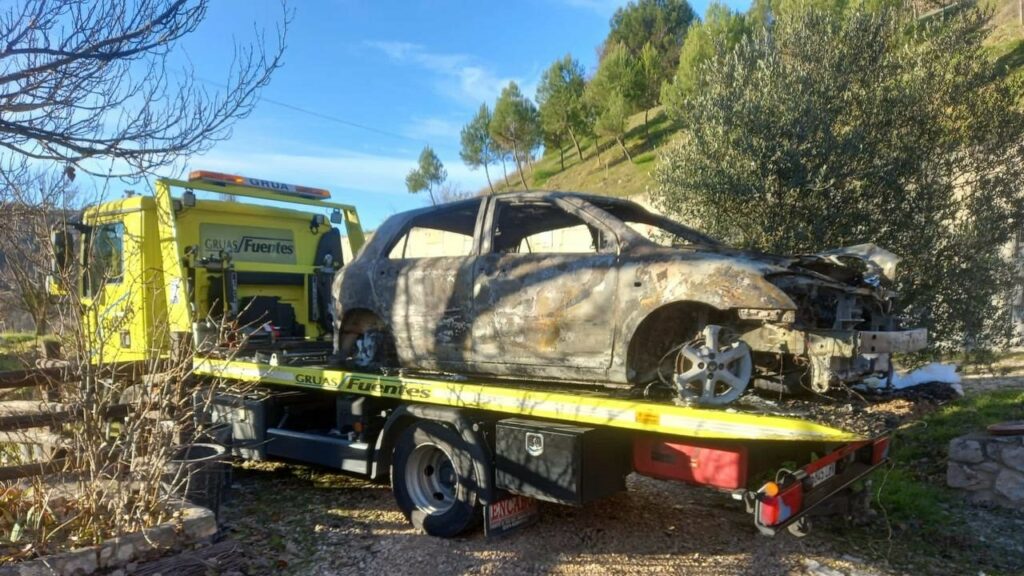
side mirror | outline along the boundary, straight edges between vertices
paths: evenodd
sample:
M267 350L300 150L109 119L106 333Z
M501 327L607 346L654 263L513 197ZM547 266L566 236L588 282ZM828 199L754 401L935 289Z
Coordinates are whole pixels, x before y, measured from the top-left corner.
M51 274L47 276L47 292L52 295L63 295L66 291L63 285L63 280L69 277L73 273L74 255L74 241L72 235L65 226L59 225L54 227L50 237L53 249L53 258L51 264Z
M74 242L71 234L64 226L54 227L51 237L54 252L53 256L52 271L57 274L62 275L66 275L71 272L74 260Z
M341 224L343 221L343 217L341 212L338 208L334 208L330 215L330 222L333 224Z

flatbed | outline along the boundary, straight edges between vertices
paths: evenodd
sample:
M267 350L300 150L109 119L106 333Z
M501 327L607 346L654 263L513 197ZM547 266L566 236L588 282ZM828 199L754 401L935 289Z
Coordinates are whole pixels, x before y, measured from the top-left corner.
M195 376L261 388L265 395L291 394L293 404L324 407L334 397L340 406L351 406L361 398L370 398L387 418L375 426L344 428L344 424L305 430L284 423L288 421L323 421L277 410L280 427L265 413L226 413L222 407L246 405L245 411L264 409L261 403L224 400L215 420L232 423L237 431L239 421L264 422L265 432L240 439L266 446L260 452L243 449L235 453L255 458L280 458L326 466L375 479L401 483L391 468L402 419L408 427L413 420L437 421L456 430L473 448L489 489L477 495L484 505L486 522L499 526L509 522L490 510L536 510L528 505L507 503L510 493L570 504L583 504L593 498L582 494L559 497L566 471L560 469L546 478L533 478L528 485L499 481L504 460L501 426L525 427L538 436L561 434L567 425L581 431L597 430L589 442L613 455L610 460L590 469L590 474L624 475L631 472L728 491L745 501L759 531L771 535L784 528L801 535L807 532L807 514L827 502L833 502L887 460L889 436L868 437L798 418L748 413L731 410L679 406L653 401L615 397L614 392L532 383L477 381L457 376L370 373L316 365L299 366L196 356L192 365ZM430 534L451 535L448 530L421 524ZM577 483L588 472L569 468ZM572 451L558 456L558 461L572 462ZM782 463L798 463L795 469L782 469ZM589 440L580 432L581 445Z
M194 361L194 374L201 376L218 377L247 382L391 399L458 408L485 410L509 415L545 418L568 422L701 439L728 440L773 440L842 443L867 439L857 434L800 419L706 408L677 406L660 402L616 398L600 393L582 393L565 386L544 388L515 386L515 382L499 385L492 382L479 383L466 379L450 380L434 378L376 374L315 366L284 366L233 360L220 360L197 357Z

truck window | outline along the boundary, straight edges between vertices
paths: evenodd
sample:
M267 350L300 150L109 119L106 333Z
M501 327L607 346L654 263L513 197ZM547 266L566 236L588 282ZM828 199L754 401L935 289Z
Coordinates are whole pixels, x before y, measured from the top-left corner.
M106 284L119 284L123 281L124 223L117 222L99 225L93 228L91 232L91 239L88 256L86 286L88 296L93 296L97 294L102 286Z

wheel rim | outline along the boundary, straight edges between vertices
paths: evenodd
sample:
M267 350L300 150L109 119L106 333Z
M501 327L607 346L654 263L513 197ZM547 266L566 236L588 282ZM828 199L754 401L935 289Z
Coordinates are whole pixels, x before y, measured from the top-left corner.
M742 340L723 345L720 335L721 326L709 325L702 332L701 337L681 347L677 358L675 380L677 391L681 399L705 405L723 405L734 401L747 389L752 373L752 361L750 348Z
M378 351L379 343L375 333L367 332L362 335L356 342L356 353L353 358L355 365L364 368L369 367L378 359L379 355Z
M454 464L446 452L434 444L421 444L415 448L409 457L405 472L405 481L411 499L415 507L430 514L444 513L454 505L457 485L457 475Z

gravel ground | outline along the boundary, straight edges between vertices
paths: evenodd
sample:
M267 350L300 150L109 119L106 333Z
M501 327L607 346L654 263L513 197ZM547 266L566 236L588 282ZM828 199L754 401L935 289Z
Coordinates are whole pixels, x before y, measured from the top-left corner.
M864 559L886 557L877 550L858 550L844 534L841 521L826 524L801 540L785 534L770 538L758 534L742 505L723 494L633 475L628 478L628 491L581 509L543 504L538 524L500 538L486 539L480 531L463 538L446 541L417 533L397 510L389 488L318 469L275 463L248 463L236 469L232 500L222 509L227 535L242 542L247 552L247 574L373 575L436 574L720 574L859 576L917 573L895 570L883 561ZM963 534L964 543L950 542L949 553L977 549L978 541L993 554L1024 553L1019 534L1024 532L1024 519L1007 511L980 511L954 534ZM944 390L932 389L912 397L886 398L859 407L857 418L889 424L918 416L947 401ZM1024 385L1022 378L990 378L965 381L967 393ZM941 560L925 559L928 573L962 573L958 568L941 569ZM877 517L869 529L883 535L889 527Z
M771 538L759 535L741 505L722 494L636 476L629 477L627 492L581 509L542 504L540 521L536 525L499 538L486 539L480 531L465 538L446 540L419 535L396 509L389 488L305 467L275 464L251 466L237 472L235 498L224 510L230 535L248 544L250 573L333 574L547 574L638 574L881 575L894 573L882 566L857 559L855 551L837 549L824 532L799 539L784 535Z

